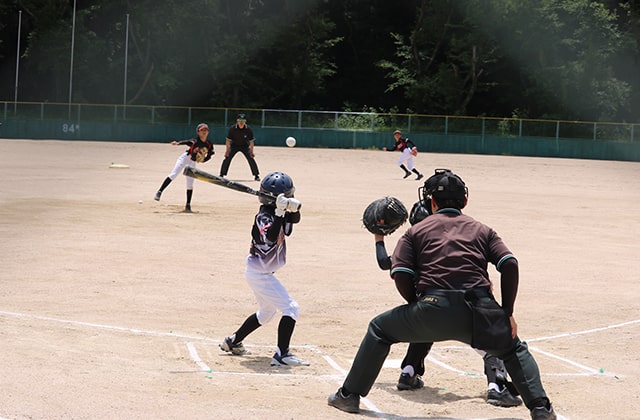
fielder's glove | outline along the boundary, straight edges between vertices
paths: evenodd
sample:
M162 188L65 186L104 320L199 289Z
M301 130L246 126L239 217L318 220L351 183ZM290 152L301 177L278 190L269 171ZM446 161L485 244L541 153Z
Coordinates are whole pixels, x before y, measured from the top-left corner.
M208 155L208 149L205 147L202 147L195 149L192 154L192 159L197 162L200 163L205 162Z
M401 225L405 223L408 217L408 213L402 202L396 198L392 197L385 197L376 200L369 204L365 209L363 214L362 221L366 229L371 233L385 236L389 235L398 229Z

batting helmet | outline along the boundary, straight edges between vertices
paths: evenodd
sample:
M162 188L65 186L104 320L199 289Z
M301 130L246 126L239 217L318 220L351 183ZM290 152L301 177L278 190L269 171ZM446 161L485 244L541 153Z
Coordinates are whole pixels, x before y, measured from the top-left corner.
M434 174L425 181L423 187L419 188L419 199L434 198L439 208L452 208L461 209L466 206L468 195L468 190L463 180L449 169L436 169Z
M292 178L284 172L272 172L266 175L261 182L260 187L260 191L272 194L276 196L282 193L287 197L293 197L294 195L295 189ZM271 205L275 204L275 200L269 197L260 195L259 200L262 204Z
M409 221L412 226L426 218L428 216L432 214L431 209L431 199L427 198L426 200L420 200L415 203L414 204L410 212Z

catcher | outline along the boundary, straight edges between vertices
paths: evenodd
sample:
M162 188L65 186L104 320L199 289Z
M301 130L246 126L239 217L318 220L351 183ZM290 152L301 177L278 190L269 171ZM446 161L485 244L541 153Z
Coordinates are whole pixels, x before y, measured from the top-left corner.
M196 129L197 137L180 141L172 141L171 145L186 145L190 147L178 158L172 171L163 182L161 186L155 194L154 199L159 201L164 190L186 166L192 167L196 167L196 162L201 163L207 162L215 154L213 144L208 140L209 128L206 123L199 123ZM191 177L186 177L186 199L185 212L191 213L191 200L193 192L193 187L195 178Z
M386 197L374 201L365 210L363 217L363 222L368 231L374 234L376 257L378 265L382 270L390 270L392 266L391 258L388 254L385 247L384 236L393 232L407 219L405 206L394 197ZM488 385L486 399L487 403L495 406L506 407L514 407L522 404L522 400L516 396L517 392L509 380L503 361L498 358L483 351L477 350L479 354L483 355L485 373ZM421 378L425 371L424 361L434 343L410 343L405 356L401 363L402 371L397 384L397 390L410 390L422 388L425 384ZM419 199L412 207L409 216L411 227L432 214L431 198ZM384 223L387 219L391 223Z

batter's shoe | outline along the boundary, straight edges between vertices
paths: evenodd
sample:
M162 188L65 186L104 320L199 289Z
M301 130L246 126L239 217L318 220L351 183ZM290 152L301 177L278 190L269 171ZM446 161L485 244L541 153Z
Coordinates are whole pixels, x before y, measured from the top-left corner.
M226 337L223 342L219 345L220 349L226 352L229 352L234 355L244 355L249 353L244 347L242 342L234 344L231 337Z
M505 386L502 391L498 391L494 389L488 390L486 399L487 403L495 406L502 407L515 407L521 405L522 401L519 397L512 395L508 389Z
M401 373L397 385L397 390L410 390L422 388L425 384L419 375L410 376L408 373Z
M419 180L423 178L424 176L423 174L419 174L416 178L416 180Z
M270 364L272 366L309 366L310 364L309 362L299 358L294 355L290 353L281 356L276 352L273 357Z
M155 201L159 201L161 197L162 193L162 191L158 190L155 195L154 198Z
M556 420L557 417L550 402L546 405L535 407L530 411L531 416L532 420Z
M351 394L348 396L344 396L342 392L342 387L336 393L332 394L328 398L328 405L332 406L342 411L350 413L359 413L360 410L359 407L360 396L356 394Z
M409 177L410 175L411 177L411 172L406 172L404 176L403 175L403 179L405 179Z
M187 204L185 207L185 208L184 212L189 213L191 213L192 212L190 204Z
M255 181L259 181L261 180L259 175L255 175L254 178Z

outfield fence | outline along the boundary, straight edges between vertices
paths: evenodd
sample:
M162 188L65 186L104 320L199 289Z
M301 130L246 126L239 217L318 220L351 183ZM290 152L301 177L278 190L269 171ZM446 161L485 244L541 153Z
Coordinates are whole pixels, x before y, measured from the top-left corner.
M33 102L21 102L5 101L0 103L3 121L16 120L20 121L31 120L58 122L71 129L84 123L134 123L158 125L184 125L189 127L203 121L215 126L227 127L235 121L236 114L241 112L246 114L249 122L253 127L266 128L317 130L340 130L366 132L387 132L399 129L406 133L449 135L501 136L511 138L526 138L539 137L561 139L603 140L621 142L640 142L640 124L612 122L599 122L459 116L362 112L234 108L131 105Z

